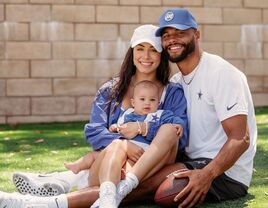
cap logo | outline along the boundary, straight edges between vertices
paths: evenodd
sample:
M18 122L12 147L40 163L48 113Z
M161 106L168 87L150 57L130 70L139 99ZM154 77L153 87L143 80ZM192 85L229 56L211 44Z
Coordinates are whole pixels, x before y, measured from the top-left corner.
M171 21L174 17L174 13L171 11L170 11L166 13L164 18L166 22L167 21Z

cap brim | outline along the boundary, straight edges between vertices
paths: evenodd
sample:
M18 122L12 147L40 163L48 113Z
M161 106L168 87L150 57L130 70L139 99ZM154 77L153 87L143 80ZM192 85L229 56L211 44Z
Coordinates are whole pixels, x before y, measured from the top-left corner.
M169 24L171 25L166 25L158 28L156 31L155 35L158 36L158 37L162 35L163 30L168 27L169 27L181 30L186 30L190 28L194 28L192 26L177 24Z
M149 39L143 38L145 39L140 39L137 41L135 41L131 43L131 47L133 48L139 44L143 43L143 42L151 44L157 51L157 52L161 53L162 51L162 46L159 46L155 44L155 42Z

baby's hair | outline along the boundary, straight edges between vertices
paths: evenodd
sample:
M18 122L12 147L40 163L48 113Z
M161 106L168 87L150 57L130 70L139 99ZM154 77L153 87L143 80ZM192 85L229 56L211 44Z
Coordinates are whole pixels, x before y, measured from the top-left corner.
M134 89L134 93L135 91L135 89L139 87L148 88L146 89L150 88L154 88L157 92L157 95L159 90L159 89L157 85L151 81L147 80L142 80L144 81L141 81L135 84Z

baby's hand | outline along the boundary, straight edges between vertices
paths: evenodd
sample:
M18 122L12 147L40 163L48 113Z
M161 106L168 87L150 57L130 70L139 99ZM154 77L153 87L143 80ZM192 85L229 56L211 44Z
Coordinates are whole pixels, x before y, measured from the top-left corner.
M112 132L118 132L118 128L117 124L113 124L109 127L109 131Z

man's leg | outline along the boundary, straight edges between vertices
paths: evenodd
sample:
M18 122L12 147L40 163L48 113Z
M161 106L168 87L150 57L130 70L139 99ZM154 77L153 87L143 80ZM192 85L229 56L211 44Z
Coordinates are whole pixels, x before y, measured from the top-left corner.
M229 177L224 173L214 179L209 190L205 199L205 202L218 202L226 200L234 199L242 197L246 195L247 193L248 187L245 185ZM205 158L196 158L198 159L184 161L185 166L189 169L201 169L207 165L213 159Z

